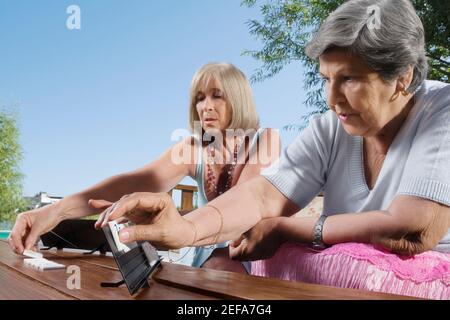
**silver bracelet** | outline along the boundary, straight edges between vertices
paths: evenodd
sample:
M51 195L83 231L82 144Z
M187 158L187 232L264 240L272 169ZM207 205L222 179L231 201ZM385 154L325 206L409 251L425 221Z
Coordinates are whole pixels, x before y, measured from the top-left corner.
M317 221L314 228L314 237L312 245L313 250L322 250L328 247L323 241L322 232L323 234L323 226L325 221L328 216L324 215L321 215Z

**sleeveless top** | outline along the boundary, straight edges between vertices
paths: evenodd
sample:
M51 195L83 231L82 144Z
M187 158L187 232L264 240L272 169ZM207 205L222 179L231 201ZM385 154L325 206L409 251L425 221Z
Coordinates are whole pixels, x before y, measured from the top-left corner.
M198 155L197 159L198 159L195 172L195 180L198 186L198 196L197 200L199 208L205 206L208 202L205 191L204 186L204 170L205 166L203 164L203 147L201 142L198 137L193 136L196 141L196 146L198 146L196 151ZM228 241L222 243L213 245L209 245L201 247L196 247L194 251L193 258L191 265L195 267L200 267L209 257L216 248L223 248L228 246ZM249 153L253 152L257 145L258 140L261 135L266 129L260 128L253 137L250 142L249 147ZM243 261L244 267L248 267Z
M203 154L203 148L201 142L198 137L192 136L196 139L198 147L196 151L198 156L197 158L198 160L196 167L195 174L195 180L198 186L198 208L202 207L208 203L204 186L204 175ZM266 129L258 129L256 133L253 137L249 145L249 152L252 152L256 147L258 139L261 135Z

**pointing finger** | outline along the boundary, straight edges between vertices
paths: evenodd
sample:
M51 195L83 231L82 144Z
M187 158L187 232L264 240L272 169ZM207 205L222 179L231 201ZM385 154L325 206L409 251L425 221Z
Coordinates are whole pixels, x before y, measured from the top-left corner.
M126 215L126 214L134 211L139 209L146 211L150 213L158 213L164 209L167 205L164 198L161 194L143 193L135 193L117 202L113 207L109 213L109 218L108 216L106 220L110 221L115 220Z

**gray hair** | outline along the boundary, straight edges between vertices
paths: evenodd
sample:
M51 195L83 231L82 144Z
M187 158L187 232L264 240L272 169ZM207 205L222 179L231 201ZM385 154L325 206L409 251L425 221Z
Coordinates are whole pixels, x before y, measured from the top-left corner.
M407 72L409 66L414 68L413 80L407 91L413 93L422 83L426 79L428 71L428 65L425 48L424 28L410 0L349 0L342 5L329 15L306 47L306 53L310 58L315 60L326 51L334 47L345 48L359 57L385 81L390 81Z

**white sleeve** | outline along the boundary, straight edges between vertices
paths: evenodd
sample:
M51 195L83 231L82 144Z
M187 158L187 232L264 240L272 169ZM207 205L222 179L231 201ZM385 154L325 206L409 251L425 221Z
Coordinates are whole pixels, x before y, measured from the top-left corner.
M337 128L337 119L331 111L322 115L311 119L308 127L304 129L294 141L283 152L279 160L270 167L263 171L262 175L274 185L282 194L295 203L301 208L304 208L324 187L326 180L326 174L333 144Z
M450 86L441 91L439 95L427 103L428 107L419 125L414 139L412 143L411 148L401 181L398 193L420 197L428 199L450 206Z

